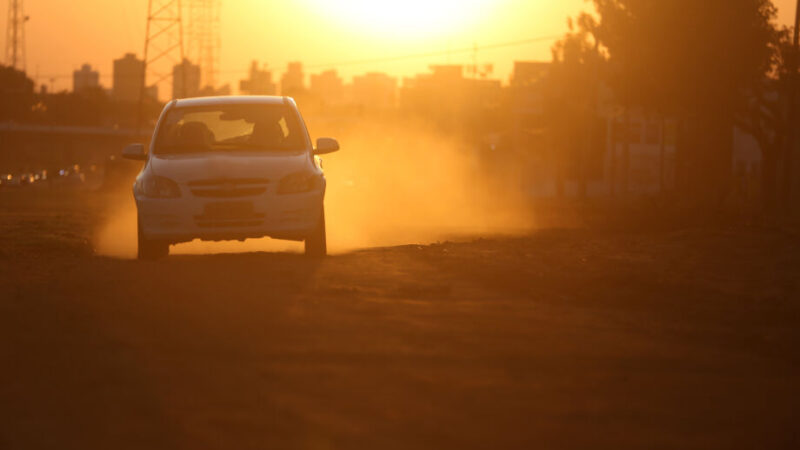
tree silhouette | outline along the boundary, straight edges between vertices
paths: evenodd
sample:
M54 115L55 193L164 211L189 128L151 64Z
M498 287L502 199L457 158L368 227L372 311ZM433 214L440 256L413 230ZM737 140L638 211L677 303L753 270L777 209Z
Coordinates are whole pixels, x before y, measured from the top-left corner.
M732 168L732 131L737 119L748 113L749 95L762 81L772 67L776 9L770 0L702 0L594 0L599 20L595 34L609 53L609 83L622 105L637 105L676 117L681 122L678 155L679 179L686 194L705 202L720 203L728 192Z
M778 206L778 195L779 169L789 136L791 126L787 112L787 101L791 94L792 75L790 70L792 59L797 57L791 38L791 29L783 28L778 32L772 45L773 55L771 72L760 83L753 87L750 100L748 114L741 117L738 126L752 135L760 145L762 156L761 191L763 209L769 214L774 214Z
M24 121L30 118L32 114L32 109L35 103L34 83L26 76L24 72L19 71L12 67L0 66L0 99L0 121Z
M587 14L581 14L574 24L571 18L568 22L569 31L562 40L558 41L552 48L553 59L549 73L545 81L544 98L551 144L551 162L554 167L559 194L563 193L563 182L565 178L570 178L578 181L581 196L585 196L587 183L592 171L602 165L602 144L598 139L601 135L598 120L597 107L600 73L604 69L605 59L599 48L599 43L593 36L592 32L596 24L593 17Z

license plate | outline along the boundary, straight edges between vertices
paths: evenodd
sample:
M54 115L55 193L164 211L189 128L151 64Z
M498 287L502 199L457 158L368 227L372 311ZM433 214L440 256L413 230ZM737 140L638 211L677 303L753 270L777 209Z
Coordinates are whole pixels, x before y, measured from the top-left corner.
M233 219L248 218L254 216L254 208L252 202L216 202L212 203L207 203L205 206L204 217L211 219Z

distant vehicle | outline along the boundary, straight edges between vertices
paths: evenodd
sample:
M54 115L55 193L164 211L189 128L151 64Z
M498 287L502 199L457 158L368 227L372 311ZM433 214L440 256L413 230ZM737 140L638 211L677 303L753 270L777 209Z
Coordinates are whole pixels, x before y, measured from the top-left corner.
M82 184L86 181L85 174L75 170L68 170L63 177L63 181L65 185L74 187L84 185Z
M156 259L168 256L170 244L195 240L241 240L268 236L277 239L304 241L306 256L324 256L327 252L324 204L326 182L318 155L339 151L336 139L322 138L313 146L303 119L294 101L286 97L241 96L178 100L170 102L162 113L147 152L143 144L132 144L123 151L124 158L146 162L133 188L138 212L138 254L140 259Z
M62 188L83 188L86 181L86 175L82 173L78 164L67 168L56 171L52 174L45 172L45 178L49 181L51 186L56 186Z
M20 185L23 186L28 186L33 184L37 181L36 180L34 175L30 173L26 173L20 176Z
M24 185L26 179L24 175L6 175L5 182L4 180L3 187L13 188L11 187L18 188Z

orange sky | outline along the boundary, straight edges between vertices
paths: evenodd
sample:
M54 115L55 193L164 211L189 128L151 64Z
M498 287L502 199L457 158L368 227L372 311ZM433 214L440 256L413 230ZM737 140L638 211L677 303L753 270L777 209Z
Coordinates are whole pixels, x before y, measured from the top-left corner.
M432 52L527 39L562 34L566 29L565 18L589 7L583 0L383 0L223 0L221 79L236 86L253 59L268 63L274 70L283 71L288 61L299 60L310 66L339 62ZM25 0L26 13L32 16L27 28L28 72L32 76L40 75L39 82L53 83L58 90L71 88L71 72L85 61L100 69L103 85L110 85L111 61L129 50L142 55L147 0ZM346 77L369 71L384 71L396 76L406 76L426 70L428 65L436 63L471 63L473 55L461 53L398 62L340 67L339 72ZM513 60L549 60L550 42L544 42L478 52L479 63L495 63L495 77L508 78ZM777 0L783 23L790 23L793 18L795 0ZM381 9L363 10L362 4L381 5ZM0 12L7 12L8 0L0 0ZM425 20L411 22L422 10ZM454 15L446 13L454 4L459 12ZM316 68L306 72L316 72L324 69Z

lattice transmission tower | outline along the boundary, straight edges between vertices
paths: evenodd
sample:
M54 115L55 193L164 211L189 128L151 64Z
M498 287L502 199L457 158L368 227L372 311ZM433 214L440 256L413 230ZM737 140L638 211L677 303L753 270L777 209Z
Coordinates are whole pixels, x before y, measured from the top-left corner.
M157 86L161 91L165 82L172 79L174 67L183 61L185 56L182 0L149 0L144 56L145 66L145 74L140 98L142 102L147 94L147 86ZM180 83L185 87L185 83Z
M9 5L5 57L5 64L21 71L25 71L26 67L25 23L30 19L24 13L24 9L23 0L10 0Z
M221 43L221 0L186 0L188 24L186 34L187 58L201 67L201 82L204 86L213 88L217 86Z

